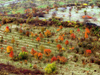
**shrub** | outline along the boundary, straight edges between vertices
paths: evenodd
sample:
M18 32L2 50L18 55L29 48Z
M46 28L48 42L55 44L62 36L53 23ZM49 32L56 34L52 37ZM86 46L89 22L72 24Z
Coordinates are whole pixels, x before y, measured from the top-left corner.
M12 38L11 43L13 43L14 45L15 40L16 39Z
M69 41L67 39L65 42L65 45L68 45L69 43Z
M48 30L46 30L45 35L46 37L50 37L51 36L51 32Z
M38 59L40 59L41 61L43 54L42 53L38 53Z
M59 43L57 46L57 47L59 51L62 47Z
M42 33L40 33L39 36L41 39L44 38Z
M71 36L74 40L76 37L74 33L72 33Z
M44 53L46 56L50 56L51 50L50 49L46 49L45 48Z
M38 37L36 39L36 41L40 42L38 41L42 40Z
M25 52L20 52L18 55L19 58L22 59L26 59L28 57L28 53L24 51Z
M59 26L62 24L59 22L58 25Z
M43 45L40 45L39 49L40 49L42 53L45 48Z
M33 55L33 57L36 52L32 47L31 54Z
M9 57L13 58L14 56L14 54L12 50L9 55Z
M58 38L60 41L61 43L64 39L63 36L59 36Z
M56 71L56 63L54 61L52 64L48 64L45 69L46 73L52 73Z
M26 32L26 36L28 36L29 38L29 33L31 32L27 31Z
M41 30L41 32L44 32L46 28L42 27Z
M57 58L53 56L51 59L51 63L57 60Z
M7 46L7 53L9 53L14 50L13 49L11 46Z
M9 32L10 31L8 25L5 30L7 32Z
M67 58L66 58L62 56L57 56L57 60L62 64L65 64L67 62Z

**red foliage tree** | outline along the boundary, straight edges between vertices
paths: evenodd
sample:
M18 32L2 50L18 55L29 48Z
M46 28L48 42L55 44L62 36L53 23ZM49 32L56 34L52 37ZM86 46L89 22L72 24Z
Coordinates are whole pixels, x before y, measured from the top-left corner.
M76 37L74 33L72 33L71 36L74 40Z
M9 57L13 58L14 56L14 54L12 50L9 55Z
M57 60L57 58L53 56L51 59L51 63Z
M65 42L65 45L68 45L69 43L69 41L67 39Z
M57 47L59 51L62 47L59 43L57 46Z

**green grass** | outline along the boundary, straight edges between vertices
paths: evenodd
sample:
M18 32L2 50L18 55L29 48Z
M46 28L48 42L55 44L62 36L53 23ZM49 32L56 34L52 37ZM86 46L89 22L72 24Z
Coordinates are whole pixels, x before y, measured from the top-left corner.
M62 2L59 2L59 5L64 5L66 3Z
M13 0L7 0L3 1L4 0L0 1L0 3L6 3L4 2L15 1Z
M38 8L46 8L48 6L46 5L42 5L38 6Z

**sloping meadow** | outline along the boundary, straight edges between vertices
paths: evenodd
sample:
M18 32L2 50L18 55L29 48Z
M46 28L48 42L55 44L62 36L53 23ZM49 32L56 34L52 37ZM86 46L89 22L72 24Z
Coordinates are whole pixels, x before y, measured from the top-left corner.
M91 36L88 29L87 33L85 33L86 29L81 28L83 27L77 28L73 27L69 27L57 26L58 27L52 26L47 26L49 27L41 26L37 26L33 25L23 24L16 25L11 23L12 24L6 24L1 26L0 31L0 37L1 35L0 44L0 62L3 63L7 64L9 62L10 64L15 66L19 68L24 68L32 70L34 69L38 69L46 73L48 73L44 71L47 64L51 64L52 62L56 61L56 72L54 73L62 74L62 73L66 75L68 74L72 74L72 72L78 75L82 74L85 75L89 69L90 72L88 73L97 74L98 72L98 70L99 68L97 64L87 63L86 62L85 67L83 67L84 65L82 62L83 59L87 59L87 60L91 58L91 56L95 56L96 52L95 54L94 50L99 50L99 39L95 36ZM18 56L20 52L27 52L27 58L20 59L16 57ZM12 54L7 51L7 47L10 46L13 48L13 54ZM89 54L88 55L88 51L86 55L85 52L86 50L90 50L93 52ZM39 53L41 54L40 56L35 54L34 56L34 54L35 50L39 55ZM57 58L59 55L61 59L62 57L63 59L64 60L60 59L60 60ZM56 60L52 60L54 56L55 57L58 59ZM91 73L95 70L97 70L95 73ZM6 28L10 28L8 32ZM98 56L99 55L99 51L97 51ZM88 65L91 64L92 66L92 67ZM47 54L45 51L48 50L47 52ZM92 41L89 40L93 39L92 40ZM93 47L96 46L96 48ZM98 57L97 57L98 59L100 58ZM92 37L91 39L89 38ZM50 50L50 53L48 53L49 52ZM67 41L69 42L66 42ZM84 71L86 72L83 72Z

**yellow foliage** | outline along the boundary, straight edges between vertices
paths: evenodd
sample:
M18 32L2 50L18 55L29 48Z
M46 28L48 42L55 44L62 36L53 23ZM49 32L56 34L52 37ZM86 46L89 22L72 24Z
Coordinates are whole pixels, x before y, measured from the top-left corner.
M70 34L74 33L73 32L73 30L70 30Z
M9 53L14 50L13 49L11 46L7 46L7 53Z
M63 51L65 51L65 48L62 48Z
M8 32L9 32L9 29L6 28L5 31Z
M12 38L11 43L14 43L15 42L14 38Z
M31 37L35 36L34 35L32 31L31 33Z

